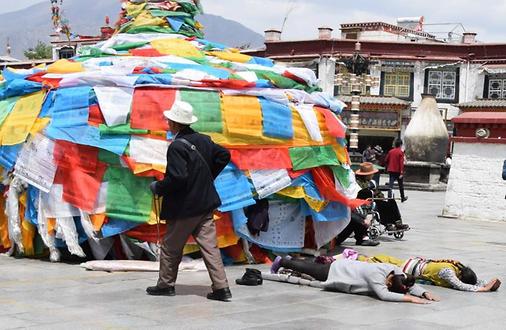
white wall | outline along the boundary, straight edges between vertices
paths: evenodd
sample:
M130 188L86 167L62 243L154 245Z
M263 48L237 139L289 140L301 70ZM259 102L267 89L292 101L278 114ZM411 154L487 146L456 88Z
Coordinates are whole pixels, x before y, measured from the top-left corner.
M467 219L479 220L506 221L506 181L502 179L502 171L503 163L506 159L506 144L468 143L455 142L454 151L443 211L443 215Z
M335 59L326 57L321 57L318 67L318 76L319 82L318 84L322 91L330 95L334 96L334 83L335 79L336 63Z

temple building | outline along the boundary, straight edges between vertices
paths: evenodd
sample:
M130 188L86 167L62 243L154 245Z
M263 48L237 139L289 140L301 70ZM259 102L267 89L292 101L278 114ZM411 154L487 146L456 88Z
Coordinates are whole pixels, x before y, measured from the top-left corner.
M336 85L337 76L349 73L344 63L355 54L356 43L360 42L360 54L370 61L368 72L377 83L373 87L362 87L361 110L359 149L362 150L367 144L379 142L388 149L395 137L403 137L404 130L421 101L423 92L433 94L436 98L439 110L447 125L449 136L453 133L452 119L460 114L459 107L469 102L478 102L485 104L491 100L506 98L506 43L496 44L479 42L476 38L476 33L464 32L460 35L449 33L446 38L439 38L434 34L424 31L424 19L420 18L400 18L396 25L383 22L372 22L341 24L341 38L334 38L332 29L327 27L319 28L317 38L309 40L283 40L281 31L269 30L265 32L265 45L264 49L245 51L249 54L267 57L292 65L312 68L318 76L322 90L332 94L349 103L351 89ZM397 113L398 122L392 121L392 111ZM348 117L345 110L344 117ZM388 123L395 125L382 125Z

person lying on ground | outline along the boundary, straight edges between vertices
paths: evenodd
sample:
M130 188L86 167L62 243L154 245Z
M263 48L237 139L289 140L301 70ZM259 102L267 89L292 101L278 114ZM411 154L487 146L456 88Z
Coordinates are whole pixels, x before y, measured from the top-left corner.
M434 285L463 291L474 292L486 292L495 291L500 287L501 283L500 279L495 278L488 282L478 279L476 273L470 268L463 265L460 261L449 259L428 259L420 257L413 257L404 261L400 259L386 255L378 255L371 257L360 255L357 260L372 263L385 263L394 265L400 267L402 271L413 276L417 279L429 282Z
M384 301L401 302L407 302L419 304L427 304L433 301L439 301L439 299L421 287L415 284L415 277L404 274L401 269L393 265L368 263L346 259L340 259L328 264L322 264L300 260L295 260L288 257L282 258L278 256L273 263L271 269L271 273L277 273L280 268L289 269L293 271L308 275L321 282L325 290L354 294L373 295Z

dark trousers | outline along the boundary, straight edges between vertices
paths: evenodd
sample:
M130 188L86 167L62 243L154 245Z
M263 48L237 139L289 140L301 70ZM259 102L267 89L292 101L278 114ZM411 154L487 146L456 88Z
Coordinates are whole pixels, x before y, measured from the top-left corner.
M405 196L404 190L403 179L404 178L400 178L400 173L393 172L389 172L389 188L390 190L387 197L392 198L394 182L397 181L398 183L400 193L401 197L401 200L404 200Z
M376 208L380 216L380 223L386 226L386 225L390 224L394 224L399 221L402 221L402 218L396 202L394 199L388 199L386 200L380 200L376 201Z
M216 230L213 213L203 215L184 219L172 220L167 221L167 232L162 242L160 254L160 267L159 278L157 286L163 288L174 286L177 278L178 270L183 254L183 248L191 234L199 246L205 264L212 282L212 289L216 290L225 288L229 286L227 280L222 260L220 251L217 245Z
M292 270L301 273L309 275L315 279L319 281L326 281L330 270L331 264L320 264L306 261L302 260L296 260L283 258L281 261L281 267Z
M351 213L351 218L350 222L346 228L337 236L336 240L336 244L339 245L347 239L353 231L355 238L355 240L360 243L367 234L367 229L363 221L362 217L354 212Z

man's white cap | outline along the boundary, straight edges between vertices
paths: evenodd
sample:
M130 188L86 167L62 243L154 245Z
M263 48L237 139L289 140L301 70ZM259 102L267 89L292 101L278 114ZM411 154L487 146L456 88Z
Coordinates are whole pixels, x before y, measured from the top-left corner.
M186 102L176 100L173 105L171 109L163 112L164 116L171 121L186 125L190 125L198 121L197 117L193 115L193 109L192 105Z

